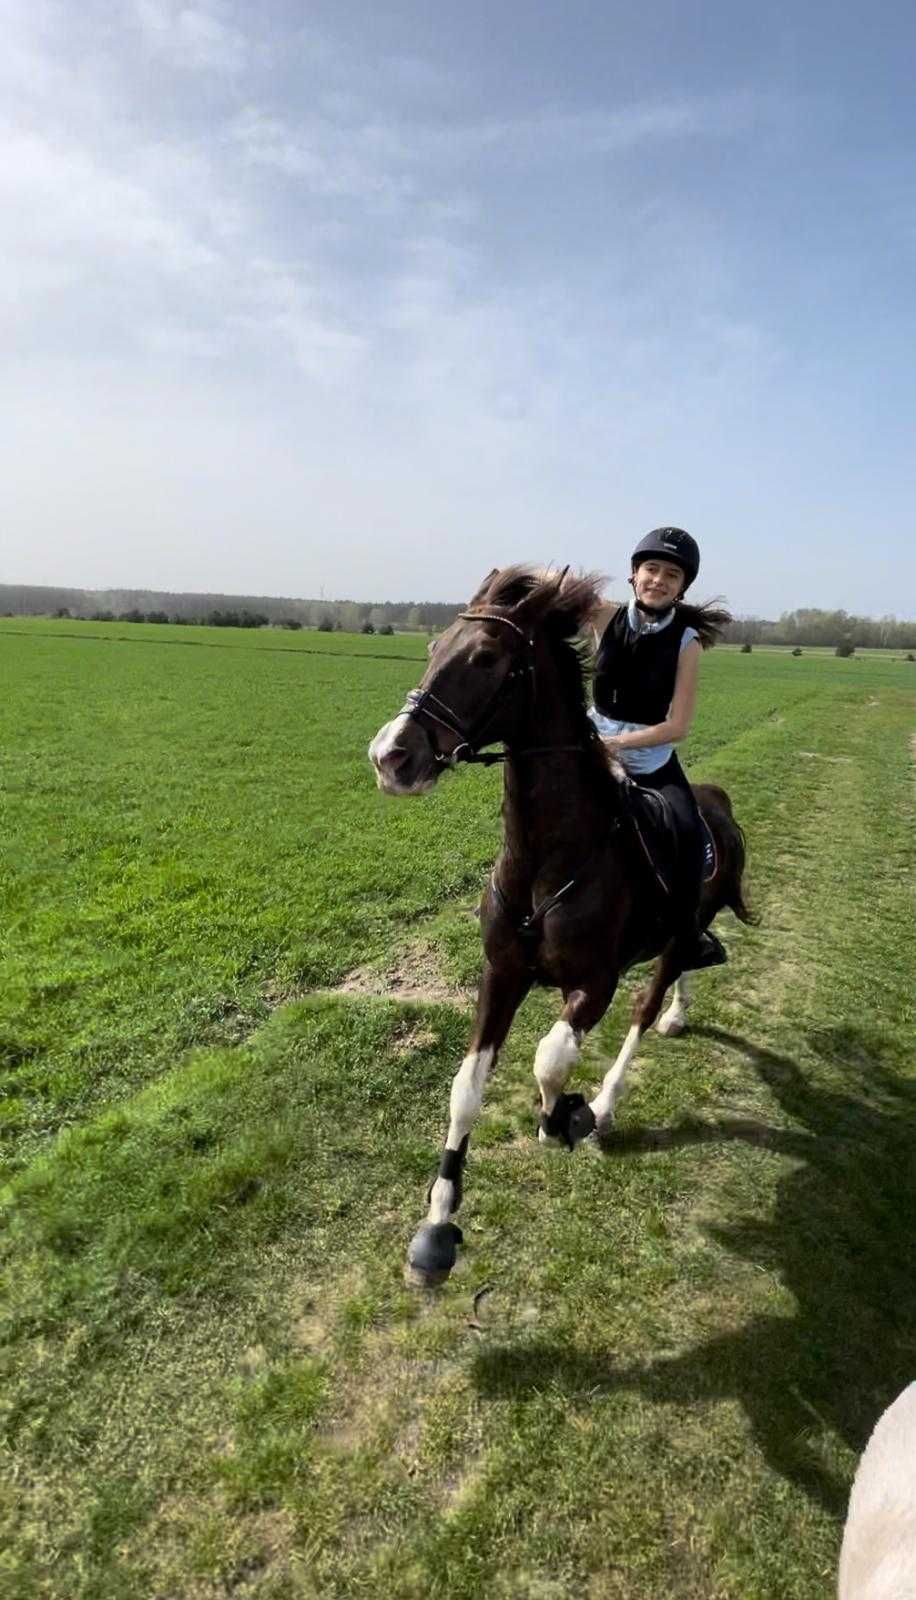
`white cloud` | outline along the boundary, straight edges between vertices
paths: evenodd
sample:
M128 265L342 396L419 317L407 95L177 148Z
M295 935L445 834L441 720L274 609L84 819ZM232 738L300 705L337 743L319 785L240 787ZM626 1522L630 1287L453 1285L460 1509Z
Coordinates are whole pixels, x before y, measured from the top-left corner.
M145 44L155 54L180 71L208 71L231 76L243 72L250 55L249 41L242 29L236 26L227 7L213 0L207 5L185 6L177 0L134 0L134 15Z
M372 123L343 127L331 118L315 117L297 124L249 105L235 119L225 135L250 166L271 169L285 177L298 179L311 193L322 197L347 196L368 203L378 199L389 201L411 194L415 185L405 169L410 165L409 149L402 135L394 128Z
M186 273L207 266L214 257L180 217L173 215L141 184L105 168L87 151L0 127L0 204L5 225L28 265L34 251L41 250L69 263L75 276L86 253L97 259L101 255L107 270L146 257L163 273Z
M317 194L347 194L364 198L378 192L411 194L432 183L431 173L452 183L456 171L472 158L486 156L496 168L526 164L540 166L594 160L660 143L706 138L732 139L781 116L781 103L771 97L742 93L641 103L592 111L566 111L549 107L533 115L463 121L455 119L371 117L360 102L353 109L337 107L335 112L292 119L251 104L236 117L229 134L248 162L299 179Z
M366 340L344 326L342 319L321 306L321 292L312 285L300 270L269 259L257 258L250 262L243 305L231 314L231 322L260 336L275 335L278 346L286 349L300 371L323 383L336 382L351 376L366 348Z

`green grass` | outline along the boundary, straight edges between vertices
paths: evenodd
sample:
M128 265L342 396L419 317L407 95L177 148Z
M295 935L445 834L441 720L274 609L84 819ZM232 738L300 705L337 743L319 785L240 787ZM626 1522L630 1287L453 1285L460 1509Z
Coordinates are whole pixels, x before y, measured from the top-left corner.
M7 683L0 740L5 843L2 1012L5 1151L0 1592L18 1597L222 1596L563 1597L829 1597L854 1459L879 1411L912 1375L916 1298L908 1268L913 1189L911 914L913 693L895 662L723 653L705 661L702 711L688 755L695 774L725 783L748 830L757 929L722 920L731 964L697 982L692 1032L678 1043L647 1039L609 1158L546 1156L533 1141L532 1048L557 1011L554 996L534 994L515 1024L471 1148L460 1268L437 1298L408 1293L400 1269L442 1135L450 1078L467 1038L467 1007L325 992L356 965L379 982L408 957L444 989L470 981L477 966L476 890L498 840L498 778L466 771L415 805L385 801L371 785L364 745L418 675L422 663L361 657L333 634L336 658L264 648L261 635L174 650L67 637L76 625L0 625ZM577 1080L593 1085L621 1036L630 983L589 1046ZM489 1283L474 1329L473 1293Z

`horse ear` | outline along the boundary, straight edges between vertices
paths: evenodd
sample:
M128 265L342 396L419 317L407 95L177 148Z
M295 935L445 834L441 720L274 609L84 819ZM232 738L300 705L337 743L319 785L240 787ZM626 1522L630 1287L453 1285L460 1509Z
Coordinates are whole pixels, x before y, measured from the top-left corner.
M468 606L472 606L484 603L486 594L493 579L501 569L498 567L493 567L486 576L475 593L471 598Z

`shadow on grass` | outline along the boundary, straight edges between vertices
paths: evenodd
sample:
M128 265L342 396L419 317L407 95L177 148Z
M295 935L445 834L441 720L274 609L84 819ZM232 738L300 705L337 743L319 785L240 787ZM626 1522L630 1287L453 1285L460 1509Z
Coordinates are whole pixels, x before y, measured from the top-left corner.
M798 1305L795 1317L758 1316L736 1331L702 1343L680 1357L621 1369L607 1351L541 1343L483 1348L475 1361L475 1379L482 1393L519 1396L558 1387L573 1404L587 1405L596 1394L633 1389L660 1403L693 1404L737 1398L771 1467L836 1516L843 1515L849 1486L830 1471L807 1436L828 1429L858 1454L879 1414L916 1371L916 1274L912 1272L911 1239L914 1208L916 1088L894 1072L881 1037L849 1029L808 1034L805 1042L824 1068L812 1082L793 1060L717 1028L695 1030L718 1045L740 1053L768 1086L796 1128L780 1128L739 1118L622 1134L610 1149L609 1159L706 1142L743 1141L789 1156L798 1163L779 1182L774 1213L765 1218L749 1215L709 1231L719 1245L771 1274L793 1294Z

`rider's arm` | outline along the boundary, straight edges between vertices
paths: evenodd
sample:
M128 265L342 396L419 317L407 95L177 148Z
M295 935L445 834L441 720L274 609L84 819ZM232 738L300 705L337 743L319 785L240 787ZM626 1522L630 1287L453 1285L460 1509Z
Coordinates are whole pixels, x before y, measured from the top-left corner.
M674 693L668 716L663 722L642 730L622 733L604 742L616 750L653 748L663 744L681 742L688 733L694 716L701 649L700 642L694 638L682 648L679 658Z

